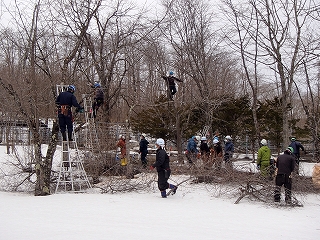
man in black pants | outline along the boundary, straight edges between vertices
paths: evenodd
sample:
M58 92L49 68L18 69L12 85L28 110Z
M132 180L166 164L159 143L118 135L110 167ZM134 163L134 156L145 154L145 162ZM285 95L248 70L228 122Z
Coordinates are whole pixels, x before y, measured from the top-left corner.
M276 202L280 202L281 194L281 189L282 185L284 185L285 191L285 202L289 204L291 204L291 198L292 180L291 175L294 170L295 166L295 157L291 154L293 153L293 149L292 147L288 147L284 152L284 154L278 156L278 157L276 161L277 172L276 179L275 184L276 182L276 186L274 194L274 201Z
M173 76L175 74L171 71L170 70L169 76L162 76L163 79L166 80L169 90L170 94L170 99L172 99L173 95L175 95L177 91L176 88L176 86L175 81L182 82L183 82L183 81Z
M299 174L299 170L300 154L300 148L306 155L306 152L304 148L300 142L296 141L296 139L297 138L293 137L291 139L291 144L288 146L293 148L293 156L295 156L296 160L295 158L296 165L295 169L295 173Z
M73 127L73 118L71 109L72 107L73 106L77 108L76 111L81 113L85 110L81 107L77 101L76 97L74 95L75 90L75 86L73 85L69 85L67 89L67 91L61 92L58 96L56 100L56 104L58 108L58 114L60 130L62 134L63 140L63 141L67 141L67 138L66 131L68 131L68 139L69 141L73 141L72 137Z
M164 149L163 149L165 145L164 139L160 138L158 139L157 139L155 144L157 148L156 155L156 162L150 166L151 171L155 168L156 168L158 173L158 187L161 192L161 196L162 198L166 198L167 197L166 193L166 189L173 189L173 193L174 195L177 189L177 186L168 183L168 180L171 172L169 164L169 157Z
M144 135L141 135L141 136L139 151L141 155L141 159L142 165L145 169L147 165L147 161L146 157L148 153L147 147L148 147L149 142L145 139Z

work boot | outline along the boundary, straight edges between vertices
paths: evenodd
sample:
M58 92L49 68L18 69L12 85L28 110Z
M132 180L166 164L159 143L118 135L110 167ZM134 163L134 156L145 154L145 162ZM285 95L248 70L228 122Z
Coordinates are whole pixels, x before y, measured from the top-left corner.
M62 132L62 135L63 141L67 141L66 132Z
M175 194L176 192L178 187L172 184L169 184L169 188L172 189L172 194Z
M166 194L166 190L162 191L161 190L161 194L162 198L167 198Z

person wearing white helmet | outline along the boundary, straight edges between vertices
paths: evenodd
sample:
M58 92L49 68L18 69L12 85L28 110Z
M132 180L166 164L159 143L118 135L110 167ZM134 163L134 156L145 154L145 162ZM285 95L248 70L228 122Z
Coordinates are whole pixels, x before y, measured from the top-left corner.
M212 143L213 145L211 149L211 152L212 162L216 163L215 164L216 170L221 170L222 161L223 151L220 141L216 138L217 139L214 139Z
M201 137L200 150L201 158L204 164L209 168L213 165L211 164L209 156L210 156L210 151L209 147L207 143L207 138L205 137Z
M158 187L161 193L161 198L166 198L167 196L166 189L173 189L171 194L175 194L177 189L177 186L168 183L168 180L170 176L171 172L169 162L169 157L164 149L165 144L164 139L161 138L157 139L155 144L157 149L156 154L156 159L155 163L150 166L151 171L155 168L156 168L158 175Z
M234 151L234 145L232 141L232 139L230 135L227 135L225 138L226 143L225 141L224 154L224 160L227 167L231 167L232 165L231 159L232 159Z
M270 171L270 167L271 151L267 145L267 141L266 139L262 139L260 143L261 143L262 146L259 148L257 158L257 169L261 171L260 172L262 176L271 178Z
M120 148L121 156L121 163L120 161L121 166L125 166L127 165L126 152L126 140L124 135L120 135L119 138L118 142L117 142L116 146Z

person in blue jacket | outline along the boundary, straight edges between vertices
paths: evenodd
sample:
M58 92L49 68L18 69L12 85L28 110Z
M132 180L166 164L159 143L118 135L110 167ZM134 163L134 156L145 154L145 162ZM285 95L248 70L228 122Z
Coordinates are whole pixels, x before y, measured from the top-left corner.
M233 144L231 136L227 135L225 138L224 156L224 160L227 167L233 166L232 165L232 164L231 160L233 156L234 150L234 144Z
M77 101L76 97L74 95L75 89L76 89L74 85L69 85L66 91L60 93L56 99L56 103L58 108L58 113L59 125L61 133L62 133L63 141L67 141L66 129L68 132L68 139L69 141L73 141L72 137L73 127L73 121L72 112L71 110L72 106L76 107L78 112L83 112L83 107L81 107Z
M198 153L197 146L197 140L196 136L192 136L188 141L187 148L186 156L188 160L189 163L193 163L193 162L195 159Z
M294 148L293 149L293 153L292 154L295 158L296 165L295 170L295 171L298 175L299 171L300 155L300 148L306 155L306 152L303 146L300 142L296 141L296 138L294 137L291 138L291 142L289 146L290 147Z

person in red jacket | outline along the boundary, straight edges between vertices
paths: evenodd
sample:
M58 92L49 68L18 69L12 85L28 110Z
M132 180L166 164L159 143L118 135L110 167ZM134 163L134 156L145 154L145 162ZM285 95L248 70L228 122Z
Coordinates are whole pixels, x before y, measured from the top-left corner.
M121 156L121 164L122 166L126 166L127 165L126 152L126 141L125 136L121 135L120 134L119 139L116 145L116 146L120 148Z
M292 179L292 175L291 175L294 170L295 166L295 158L293 155L293 151L294 151L292 147L288 147L284 152L284 154L278 156L276 162L277 173L275 182L276 186L274 194L274 201L276 202L280 202L281 196L281 189L282 185L284 185L285 191L285 202L289 204L291 204L291 199Z

